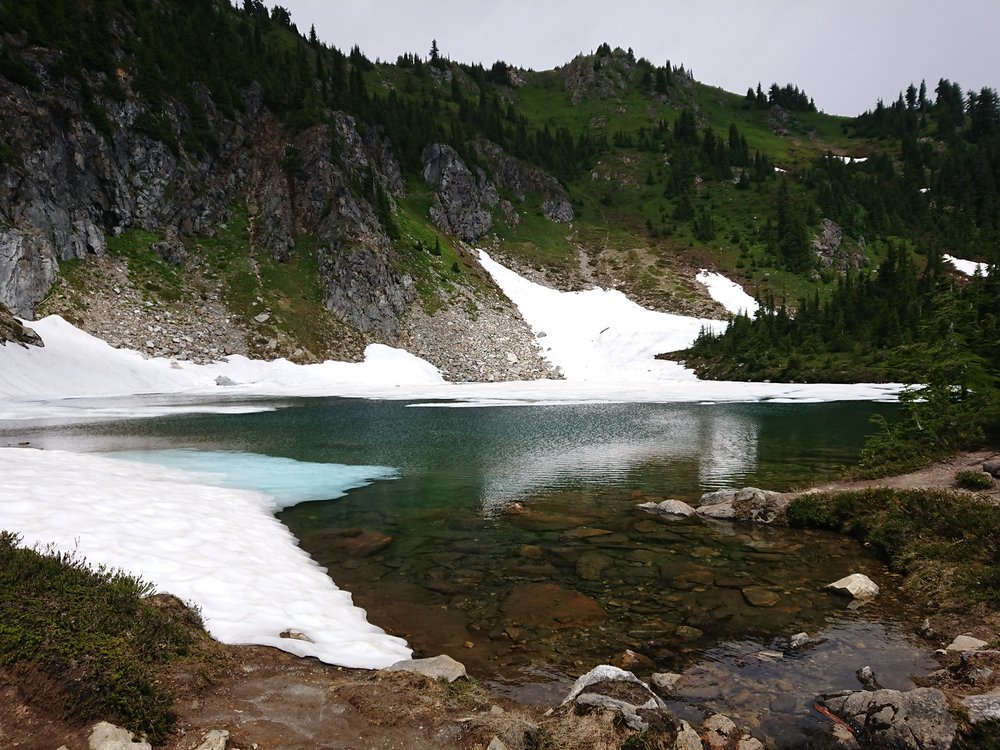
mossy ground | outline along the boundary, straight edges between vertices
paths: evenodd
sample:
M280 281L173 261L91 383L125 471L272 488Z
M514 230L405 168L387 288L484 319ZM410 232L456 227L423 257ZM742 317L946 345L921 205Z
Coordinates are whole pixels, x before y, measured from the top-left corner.
M198 613L184 607L159 606L149 597L153 586L126 574L89 566L74 554L22 548L16 535L0 531L0 666L13 669L26 681L35 684L34 699L61 718L83 721L109 720L158 742L174 729L173 695L158 679L158 670L171 662L192 657L204 635Z

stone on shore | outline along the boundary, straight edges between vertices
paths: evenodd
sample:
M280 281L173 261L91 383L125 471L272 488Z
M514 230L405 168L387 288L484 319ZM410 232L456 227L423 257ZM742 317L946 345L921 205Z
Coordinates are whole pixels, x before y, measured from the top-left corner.
M440 655L432 658L412 659L399 661L386 668L386 671L395 672L409 672L423 675L435 679L443 679L450 683L467 676L466 667L448 655Z
M898 748L902 750L949 750L956 735L957 725L949 711L945 695L939 690L932 688L918 688L907 692L890 690L860 691L825 699L825 705L830 711L853 726L860 727L863 734L872 746Z
M151 750L151 745L147 742L140 740L135 740L132 734L127 730L107 722L102 721L95 725L92 730L88 742L89 750Z
M987 721L995 721L1000 720L1000 689L995 691L979 695L968 696L962 699L962 703L967 710L970 723L975 724Z
M987 646L988 642L982 640L971 636L967 634L963 634L958 636L946 647L945 651L960 652L973 651L981 649Z

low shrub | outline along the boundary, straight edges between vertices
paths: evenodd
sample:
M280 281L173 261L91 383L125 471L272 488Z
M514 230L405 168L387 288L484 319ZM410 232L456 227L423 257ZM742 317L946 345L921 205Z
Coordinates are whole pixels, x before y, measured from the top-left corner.
M989 489L993 486L993 478L985 472L979 471L966 470L955 473L955 479L959 486L973 491Z
M41 675L50 688L35 698L62 716L86 721L109 720L158 742L172 731L175 719L171 711L173 696L157 683L153 667L185 655L201 627L200 617L187 608L175 612L157 606L148 598L153 586L132 576L102 568L94 569L76 555L50 549L39 551L23 548L17 535L0 531L0 664L22 675Z

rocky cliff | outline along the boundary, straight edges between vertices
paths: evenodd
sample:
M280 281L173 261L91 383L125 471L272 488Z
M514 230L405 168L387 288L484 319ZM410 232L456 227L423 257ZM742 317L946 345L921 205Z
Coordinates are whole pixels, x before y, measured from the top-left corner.
M268 285L260 269L268 264L288 264L302 242L324 307L339 322L330 329L346 343L302 356L356 356L366 340L393 344L424 339L441 326L420 309L417 286L401 253L408 244L395 227L396 202L405 195L405 183L393 148L381 129L331 109L310 124L291 125L272 111L260 86L252 82L240 89L238 106L220 107L210 89L195 81L180 95L153 102L144 92L121 49L111 52L120 62L113 75L80 68L69 71L60 51L31 45L22 37L3 33L0 48L6 62L0 71L0 303L28 320L40 312L58 312L115 343L162 355L202 359L231 352L299 354L303 348L266 328L272 302L259 295L260 309L230 315L224 307L228 293L199 249L236 219L247 223L238 258L227 257L222 263L248 262L257 287ZM493 176L477 166L470 170L450 145L438 143L426 146L424 176L436 192L429 219L458 241L475 242L487 235L500 200L496 185L539 192L553 222L573 218L568 196L555 179L508 156L491 143L481 147ZM90 269L83 290L61 281L56 295L50 294L65 262L108 256L110 239L138 231L146 233L140 256ZM146 254L170 265L180 294L201 298L192 309L168 311L158 298L150 309L150 289L159 291L159 284L134 284L134 267L147 263ZM462 362L482 360L490 346L485 340L478 355L472 343L453 361L435 349L439 364L467 377L472 373ZM184 343L210 334L216 326L195 324L199 310L208 310L225 329L224 342ZM425 289L439 307L449 308L452 293ZM189 320L187 327L164 327L166 320ZM548 372L536 354L528 368ZM516 310L506 305L504 315L517 319ZM524 346L518 343L518 361L524 363ZM465 288L460 278L446 284ZM469 289L458 296L467 305ZM531 337L522 323L514 328Z

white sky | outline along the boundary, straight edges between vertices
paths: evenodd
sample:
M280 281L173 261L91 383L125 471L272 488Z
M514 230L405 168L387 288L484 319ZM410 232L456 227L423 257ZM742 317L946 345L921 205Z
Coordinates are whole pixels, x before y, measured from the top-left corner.
M910 83L926 79L930 94L941 77L959 82L965 90L1000 86L1000 0L695 0L547 0L513 0L485 2L470 0L431 0L421 3L399 0L283 0L301 33L314 24L321 39L346 51L356 42L370 58L392 61L405 50L426 56L433 38L443 53L458 62L491 64L499 58L524 68L547 70L567 62L578 53L594 51L601 42L627 48L659 65L668 60L692 69L698 81L740 93L760 81L766 89L771 82L794 83L813 97L821 111L852 116L873 107L880 97L889 103Z

